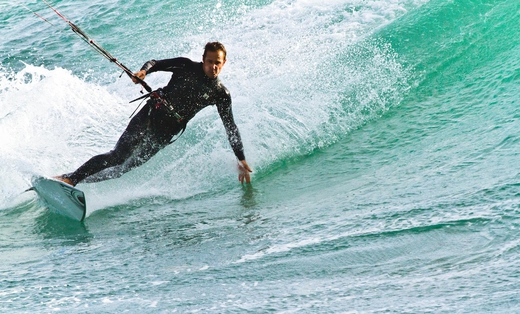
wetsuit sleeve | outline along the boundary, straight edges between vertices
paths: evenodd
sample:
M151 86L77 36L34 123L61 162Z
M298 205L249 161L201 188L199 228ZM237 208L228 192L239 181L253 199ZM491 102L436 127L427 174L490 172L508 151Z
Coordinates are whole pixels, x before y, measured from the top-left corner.
M178 58L167 59L159 60L151 60L146 62L141 68L141 70L145 70L147 74L159 71L163 71L172 72L179 69L193 69L196 63L191 60L187 58L180 57Z
M245 156L242 142L238 128L234 121L231 104L231 97L228 90L226 92L222 99L217 105L217 109L225 127L229 142L238 160L245 160Z

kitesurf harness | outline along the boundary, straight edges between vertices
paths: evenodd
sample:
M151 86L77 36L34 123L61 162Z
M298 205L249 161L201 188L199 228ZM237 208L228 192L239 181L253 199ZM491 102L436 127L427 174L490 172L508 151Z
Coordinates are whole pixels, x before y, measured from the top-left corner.
M176 141L184 132L186 128L186 121L184 121L183 117L178 114L175 110L174 106L166 99L165 94L162 88L156 90L130 101L130 103L140 100L141 101L132 114L130 118L134 115L141 106L144 101L149 98L151 101L148 115L150 115L153 110L157 110L163 108L166 110L167 114L175 118L178 123L182 125L182 129L176 138L170 141L170 144Z
M149 98L155 101L155 104L150 109L150 110L154 109L158 109L164 107L168 113L170 115L176 118L179 123L183 123L183 118L176 112L174 108L166 98L165 93L162 88L156 90L130 101L130 103L134 102L138 100L142 100L138 107L134 111L130 117L131 118L139 108L145 99Z

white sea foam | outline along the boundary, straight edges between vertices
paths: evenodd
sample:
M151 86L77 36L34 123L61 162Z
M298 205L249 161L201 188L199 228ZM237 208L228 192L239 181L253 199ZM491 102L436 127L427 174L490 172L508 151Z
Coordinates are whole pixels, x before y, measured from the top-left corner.
M51 70L26 64L26 68L17 73L0 72L0 144L2 148L0 155L1 188L0 203L8 198L16 195L28 187L28 181L34 175L57 175L79 166L86 155L101 151L107 148L107 144L120 132L122 114L125 114L118 105L122 100L117 96L108 92L103 88L85 81L73 75L69 71L58 68Z

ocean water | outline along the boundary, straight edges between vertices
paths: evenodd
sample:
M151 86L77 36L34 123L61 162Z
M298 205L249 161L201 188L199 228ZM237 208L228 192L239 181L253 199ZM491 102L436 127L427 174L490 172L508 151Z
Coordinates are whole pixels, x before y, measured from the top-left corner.
M115 180L77 186L87 194L87 219L77 224L47 209L32 192L25 192L33 175L54 175L72 171L93 155L111 150L136 106L128 101L140 96L140 88L74 34L64 22L41 1L6 1L0 3L0 286L0 313L520 313L520 114L518 110L520 89L520 0L371 0L288 0L136 1L51 1L55 7L129 68L137 71L146 60L185 56L199 61L206 41L221 40L228 48L228 60L220 77L233 96L233 111L244 142L246 157L254 171L251 185L241 185L236 178L236 162L215 107L206 108L190 122L184 135L141 167ZM150 87L163 87L170 76L158 73L146 77Z

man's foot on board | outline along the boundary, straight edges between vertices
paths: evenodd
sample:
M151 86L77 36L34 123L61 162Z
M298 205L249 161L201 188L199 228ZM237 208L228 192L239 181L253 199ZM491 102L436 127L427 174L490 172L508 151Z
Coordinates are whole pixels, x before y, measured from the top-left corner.
M71 180L67 178L60 176L56 176L52 178L63 182L72 186L75 186Z

